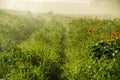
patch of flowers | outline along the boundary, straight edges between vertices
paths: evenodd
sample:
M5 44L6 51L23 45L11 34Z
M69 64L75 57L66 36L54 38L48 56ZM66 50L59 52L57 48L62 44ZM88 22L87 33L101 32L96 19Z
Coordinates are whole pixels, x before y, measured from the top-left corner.
M91 47L92 54L91 54L93 58L98 58L99 59L103 56L105 56L109 59L111 59L115 57L120 51L120 43L119 36L119 32L115 30L112 30L110 35L108 37L107 35L107 39L104 35L103 33L101 37L102 37L102 40L96 44Z

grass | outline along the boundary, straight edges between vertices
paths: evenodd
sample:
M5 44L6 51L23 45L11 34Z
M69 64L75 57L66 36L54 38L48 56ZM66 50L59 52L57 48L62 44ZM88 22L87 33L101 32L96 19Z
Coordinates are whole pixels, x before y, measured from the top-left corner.
M120 76L119 74L120 72L120 53L118 49L118 51L114 58L110 59L103 55L100 59L96 59L92 58L91 54L92 52L91 47L103 40L103 38L100 36L104 34L104 39L106 41L108 40L107 36L109 36L110 35L112 30L117 30L115 31L120 32L120 22L119 24L120 19L116 19L110 20L111 19L83 18L77 18L65 16L54 14L42 14L40 15L32 14L28 12L21 13L13 11L10 11L0 10L0 79L7 80L114 80L119 80ZM119 47L119 43L116 45L113 45ZM98 53L100 52L95 52ZM119 38L118 41L119 42Z

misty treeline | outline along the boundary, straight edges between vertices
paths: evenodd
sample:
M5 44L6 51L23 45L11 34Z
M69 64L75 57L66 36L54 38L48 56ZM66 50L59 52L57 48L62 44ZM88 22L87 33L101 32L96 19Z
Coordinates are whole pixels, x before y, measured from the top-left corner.
M114 7L119 9L120 5L120 0L92 0L92 2L91 2L93 5L102 6Z
M92 6L98 9L104 10L108 10L108 12L119 14L120 12L120 0L92 0L91 2Z

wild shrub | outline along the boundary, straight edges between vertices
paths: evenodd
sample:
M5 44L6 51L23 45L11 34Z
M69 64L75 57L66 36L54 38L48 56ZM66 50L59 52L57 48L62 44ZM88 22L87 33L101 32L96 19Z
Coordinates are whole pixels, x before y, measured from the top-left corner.
M105 39L102 40L96 44L91 47L92 55L93 58L97 58L100 59L103 55L108 56L106 57L110 59L115 57L120 51L120 43L119 36L119 32L115 30L112 30L110 36L108 36L106 40L108 41L105 41ZM102 38L104 38L104 36L102 33Z

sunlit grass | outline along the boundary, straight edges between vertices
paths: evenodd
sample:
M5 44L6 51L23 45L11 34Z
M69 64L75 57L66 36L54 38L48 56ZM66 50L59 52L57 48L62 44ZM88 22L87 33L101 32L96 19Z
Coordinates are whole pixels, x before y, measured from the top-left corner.
M22 14L15 12L12 13L8 11L0 11L0 79L7 80L100 80L114 80L112 79L118 80L120 77L119 72L120 74L120 53L118 49L117 55L113 58L109 59L105 56L104 55L99 59L94 58L91 56L92 50L91 52L91 47L95 45L104 39L105 42L108 42L108 40L112 41L113 40L118 41L118 44L114 44L113 48L114 47L119 47L120 46L119 39L120 35L119 37L120 28L119 19L109 20L105 19L101 20L96 18L95 19L87 18L81 18L77 19L72 17L67 17L65 16L52 14L36 15L28 13ZM96 52L96 54L98 53L100 52ZM109 38L107 37L110 36Z

